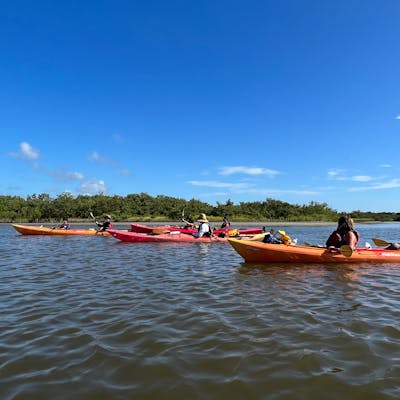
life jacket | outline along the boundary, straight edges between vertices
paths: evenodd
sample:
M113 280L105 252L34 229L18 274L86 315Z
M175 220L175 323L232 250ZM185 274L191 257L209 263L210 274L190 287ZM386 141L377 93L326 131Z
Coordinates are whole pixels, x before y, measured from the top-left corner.
M347 232L343 235L341 235L339 231L336 230L331 234L326 242L326 246L328 247L332 246L338 248L339 248L343 245L347 245L348 244L345 236L346 236L348 232ZM355 230L351 230L353 231L348 231L354 233L356 237L356 241L355 245L357 245L359 240L359 233Z
M201 222L203 223L200 223L198 230L199 233L200 231L201 227L204 223L205 224L208 226L208 231L203 234L204 237L211 237L213 233L212 234L212 229L210 224L206 222Z
M287 245L291 244L291 237L288 235L287 235L285 231L279 230L278 232L280 235L280 239L283 243Z

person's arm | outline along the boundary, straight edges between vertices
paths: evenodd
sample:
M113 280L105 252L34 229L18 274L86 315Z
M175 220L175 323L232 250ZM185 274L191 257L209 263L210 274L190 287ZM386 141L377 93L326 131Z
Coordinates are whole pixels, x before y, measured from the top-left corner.
M194 223L188 221L183 218L181 220L184 224L185 222L185 228L193 228L195 227Z
M358 242L358 239L356 235L353 231L349 231L346 235L346 241L352 249L353 250L355 249Z

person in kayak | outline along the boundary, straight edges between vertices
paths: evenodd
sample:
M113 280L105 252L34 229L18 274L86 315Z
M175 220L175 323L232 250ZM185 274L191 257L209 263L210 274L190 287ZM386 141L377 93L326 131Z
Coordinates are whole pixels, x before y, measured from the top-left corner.
M62 229L68 230L70 229L70 225L67 219L64 219L63 223L57 228Z
M228 215L224 215L222 224L221 225L220 229L228 229L229 231L231 224L227 216Z
M185 223L184 229L195 229L196 227L194 223L194 220L193 219L189 217L187 220L182 217L181 221Z
M341 216L338 221L338 225L336 231L332 232L326 242L326 247L340 248L343 245L348 245L354 250L359 240L359 234L354 228L354 222L350 216Z
M97 230L100 232L105 231L112 228L111 216L109 215L105 215L104 220L102 223L98 222L97 220L95 221L96 225L101 229Z
M212 229L206 216L203 212L198 218L197 220L200 224L198 230L198 232L193 233L193 236L197 238L203 237L203 236L207 237L211 237L212 235Z

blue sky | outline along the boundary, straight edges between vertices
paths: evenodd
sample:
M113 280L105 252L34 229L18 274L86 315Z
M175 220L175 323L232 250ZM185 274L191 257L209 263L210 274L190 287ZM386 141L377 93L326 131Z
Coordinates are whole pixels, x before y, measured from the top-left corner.
M400 170L399 147L400 119L400 2L396 0L343 0L147 1L21 1L1 2L0 25L0 128L2 139L0 155L0 194L23 196L46 193L54 197L66 191L74 195L103 193L124 196L131 193L159 194L188 199L194 198L211 203L261 201L272 198L295 204L307 204L311 201L322 202L339 211L400 211Z

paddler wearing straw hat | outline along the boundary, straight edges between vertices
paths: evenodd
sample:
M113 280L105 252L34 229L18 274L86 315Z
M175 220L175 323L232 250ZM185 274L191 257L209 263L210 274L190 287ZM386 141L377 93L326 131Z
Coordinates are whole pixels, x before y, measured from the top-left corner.
M193 236L199 238L203 236L212 236L212 230L208 220L205 213L201 213L197 220L198 223L199 221L199 225L198 232L194 233L193 232Z

